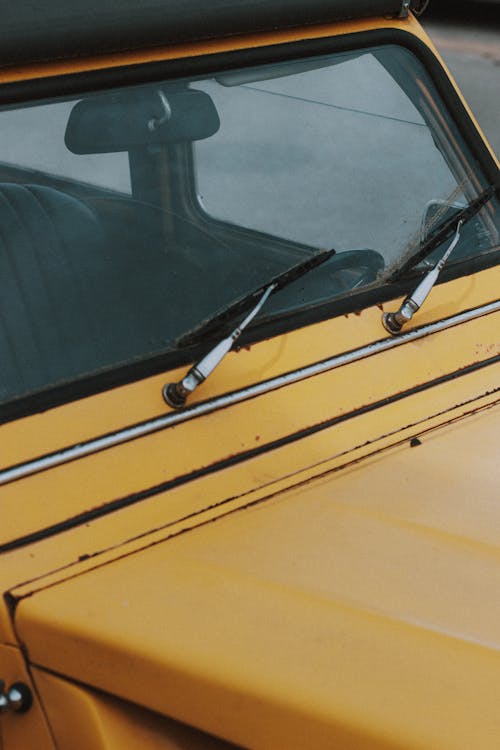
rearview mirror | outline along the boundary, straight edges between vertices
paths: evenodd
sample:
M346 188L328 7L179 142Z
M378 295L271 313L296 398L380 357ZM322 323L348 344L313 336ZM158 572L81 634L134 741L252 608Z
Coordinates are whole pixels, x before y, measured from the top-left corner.
M167 89L155 87L146 88L142 87L124 92L113 92L90 96L77 103L71 111L65 134L65 142L68 149L74 154L91 154L126 151L143 146L200 140L210 137L219 129L220 123L217 111L211 97L203 91L185 88Z

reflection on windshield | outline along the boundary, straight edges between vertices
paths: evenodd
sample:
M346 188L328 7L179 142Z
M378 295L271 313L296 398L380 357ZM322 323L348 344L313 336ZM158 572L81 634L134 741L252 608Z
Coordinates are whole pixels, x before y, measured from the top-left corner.
M45 101L32 106L11 106L0 112L0 277L3 283L0 298L0 402L171 352L175 362L175 344L186 332L268 280L326 248L336 248L336 261L289 287L269 308L274 315L316 305L375 285L420 235L423 214L430 203L453 199L464 204L477 192L478 174L470 181L474 162L443 108L447 132L429 121L420 80L437 97L423 69L410 52L391 46L226 72L216 76L163 82L88 94L76 100ZM480 227L486 239L479 251L498 241L498 212L492 207Z

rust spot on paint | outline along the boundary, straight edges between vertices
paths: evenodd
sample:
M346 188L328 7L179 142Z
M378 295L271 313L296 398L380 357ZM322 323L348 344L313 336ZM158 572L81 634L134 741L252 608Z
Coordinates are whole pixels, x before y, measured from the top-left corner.
M483 342L476 343L476 355L486 354L490 354L495 353L498 345L494 343L487 344Z
M383 311L384 309L383 305L384 304L380 303L376 305L379 310Z
M356 310L358 311L354 311L354 314L357 316L361 316L362 311L360 310Z
M257 442L260 441L260 435L256 435L255 438L255 439Z

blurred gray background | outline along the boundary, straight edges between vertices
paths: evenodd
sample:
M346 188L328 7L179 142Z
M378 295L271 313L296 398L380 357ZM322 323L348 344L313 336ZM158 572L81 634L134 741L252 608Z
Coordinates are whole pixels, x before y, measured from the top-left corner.
M452 0L430 0L430 4L421 21L458 83L466 99L496 154L500 157L500 0L491 0L487 2Z

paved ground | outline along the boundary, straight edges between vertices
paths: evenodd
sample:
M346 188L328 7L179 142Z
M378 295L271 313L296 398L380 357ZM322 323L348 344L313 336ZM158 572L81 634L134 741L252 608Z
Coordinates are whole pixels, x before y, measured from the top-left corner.
M500 156L500 3L453 3L442 0L441 4L431 0L431 7L423 17L422 22L454 76L497 155Z

